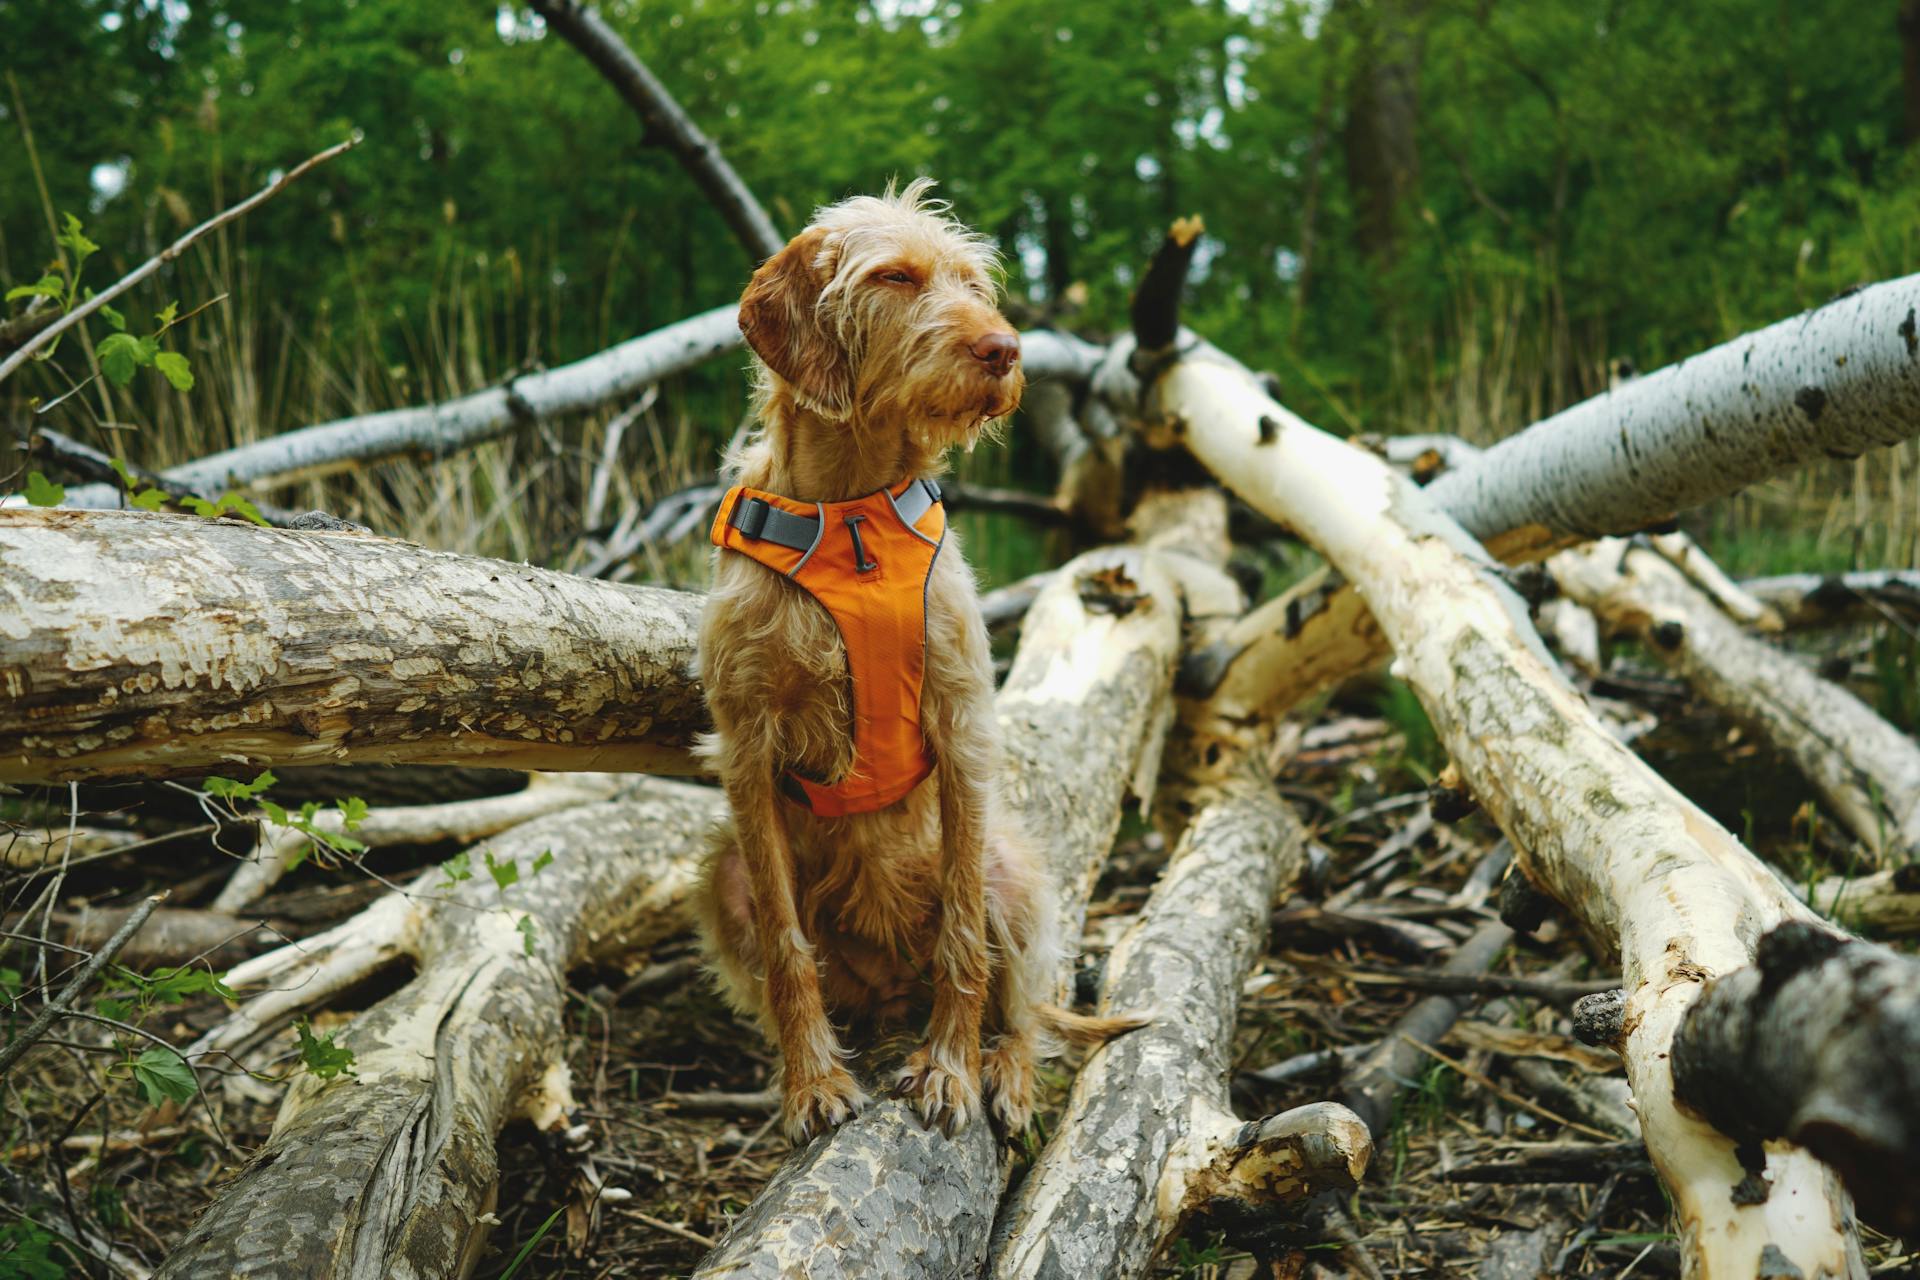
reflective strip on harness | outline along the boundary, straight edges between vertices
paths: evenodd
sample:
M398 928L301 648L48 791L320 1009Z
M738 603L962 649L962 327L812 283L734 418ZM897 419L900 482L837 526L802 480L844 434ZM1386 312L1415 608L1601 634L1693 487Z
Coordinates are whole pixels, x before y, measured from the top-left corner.
M715 545L743 554L790 578L816 598L832 617L845 645L853 690L853 761L848 776L826 785L789 773L784 792L820 816L833 817L875 811L904 799L932 770L932 756L920 727L920 697L925 665L925 599L927 583L947 529L938 488L932 481L911 479L901 485L844 503L804 503L738 485L726 493L710 534Z

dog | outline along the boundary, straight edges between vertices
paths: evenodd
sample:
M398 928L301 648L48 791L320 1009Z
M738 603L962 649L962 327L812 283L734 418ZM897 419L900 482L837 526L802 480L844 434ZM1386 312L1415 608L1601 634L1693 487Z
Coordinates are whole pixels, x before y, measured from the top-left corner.
M940 506L936 480L949 449L972 446L1018 406L1023 388L1018 336L996 307L996 254L984 238L960 226L924 180L830 205L754 274L740 301L740 326L755 359L757 430L727 458L730 492L714 525L715 566L700 636L700 664L715 731L701 745L725 786L731 815L708 849L698 899L704 951L728 1001L758 1022L781 1055L782 1126L796 1144L845 1121L867 1105L833 1023L865 1035L931 1004L925 1040L899 1070L894 1089L951 1136L987 1109L1009 1133L1025 1128L1033 1110L1035 1061L1065 1040L1102 1040L1138 1021L1082 1017L1050 1004L1061 951L1055 890L999 795L1000 754L990 651L973 581Z

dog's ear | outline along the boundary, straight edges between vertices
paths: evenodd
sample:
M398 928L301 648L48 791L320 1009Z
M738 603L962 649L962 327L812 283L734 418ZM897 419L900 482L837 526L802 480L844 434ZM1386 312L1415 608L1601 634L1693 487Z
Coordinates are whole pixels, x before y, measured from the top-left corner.
M823 288L831 276L831 268L819 261L826 231L811 227L760 266L740 299L739 326L748 344L769 369L793 386L809 406L837 419L850 416L854 376L843 344L821 327L817 306Z

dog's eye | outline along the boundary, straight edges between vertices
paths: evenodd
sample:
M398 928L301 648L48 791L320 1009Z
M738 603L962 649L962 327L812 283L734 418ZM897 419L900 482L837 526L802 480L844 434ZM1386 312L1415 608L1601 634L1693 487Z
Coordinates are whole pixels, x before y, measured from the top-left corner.
M889 270L879 273L878 279L890 283L911 285L917 283L909 273L899 270Z

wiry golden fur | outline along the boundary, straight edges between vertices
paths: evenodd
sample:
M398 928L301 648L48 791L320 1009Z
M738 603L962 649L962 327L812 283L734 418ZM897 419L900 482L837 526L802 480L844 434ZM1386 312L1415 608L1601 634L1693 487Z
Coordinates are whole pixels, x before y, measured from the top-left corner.
M733 811L710 851L700 896L705 948L731 1002L757 1018L783 1057L783 1124L796 1141L849 1118L866 1102L833 1026L836 1019L858 1033L932 1004L927 1036L895 1081L929 1119L951 1132L978 1116L984 1091L998 1119L1015 1131L1031 1117L1034 1066L1046 1029L1086 1032L1090 1023L1046 1006L1059 949L1053 891L1001 801L991 656L971 576L951 529L928 583L922 725L936 759L935 773L898 804L876 813L824 820L778 794L778 777L790 769L831 784L852 764L851 690L845 651L832 618L805 590L750 558L719 551L701 638L702 671L717 732L707 744ZM994 305L993 250L950 218L920 179L898 193L850 199L828 208L755 274L741 301L741 327L759 360L758 431L728 462L732 480L799 500L841 502L939 469L949 447L968 444L1017 405L1023 386L1013 331Z

